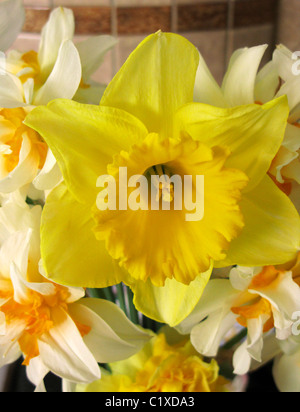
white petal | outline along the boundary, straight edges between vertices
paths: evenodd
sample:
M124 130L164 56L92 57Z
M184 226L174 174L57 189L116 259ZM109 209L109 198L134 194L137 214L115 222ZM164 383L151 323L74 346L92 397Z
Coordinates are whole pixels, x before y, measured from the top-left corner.
M245 375L249 371L251 364L251 357L248 351L247 346L247 341L244 341L238 348L235 352L233 356L233 358L234 374L239 375Z
M222 309L209 315L208 318L193 328L191 334L191 341L196 350L201 354L206 356L213 357L217 355L221 343L224 338L228 332L232 329L236 322L236 316L225 308L225 310Z
M19 78L11 74L7 73L1 73L0 78L0 108L14 108L26 106L27 104L24 99L24 95L23 86Z
M5 365L12 363L21 356L20 346L19 348L18 340L24 330L25 326L22 322L14 322L9 324L9 327L7 327L5 336L0 336L0 368Z
M195 87L194 92L194 101L202 103L208 104L219 107L227 107L228 105L224 97L223 93L221 89L212 75L203 57L200 54L200 60L198 68L196 75Z
M247 325L248 330L247 337L247 346L248 352L251 356L254 359L258 362L262 361L263 338L263 328L265 323L268 318L267 316L260 316L257 318L248 320Z
M125 359L137 353L146 343L150 338L149 334L139 328L129 321L123 312L116 305L104 300L100 299L85 298L76 304L70 305L69 310L72 318L77 320L83 324L91 327L91 331L83 339L99 363L109 363Z
M250 48L246 48L238 50L234 53L231 59L230 64L222 85L222 89L226 100L230 106L234 106L250 104L254 103L255 96L254 95L257 72L263 56L267 48L267 45L263 45Z
M253 268L237 266L230 271L230 281L233 288L240 291L244 291L247 290L249 285L256 274L260 273L261 269L262 268Z
M107 35L99 35L101 36L91 37L84 41L76 44L80 57L82 65L82 70L83 80L87 81L90 77L100 66L103 62L106 53L114 47L118 43L117 39L111 36Z
M20 158L19 163L12 172L11 172L5 177L0 181L0 192L5 193L10 193L17 190L21 188L25 185L31 182L35 177L38 169L39 159L38 153L34 150L32 150L32 146L29 138L28 138L26 133L24 133L22 146L20 152Z
M0 268L2 276L9 278L11 271L11 265L13 261L17 266L21 272L26 274L28 266L28 260L30 245L30 241L32 233L31 229L28 230L23 232L17 232L10 235L6 241L1 245L0 254Z
M203 320L209 315L219 311L226 307L229 312L232 305L237 296L237 292L233 288L229 280L223 279L214 279L209 281L199 302L191 314L182 322L176 326L176 330L184 335L190 333L193 327Z
M276 69L279 75L284 81L288 81L289 79L293 78L293 71L292 69L295 62L292 58L293 53L286 47L281 44L277 46L277 47L273 54L273 61L276 67Z
M36 105L44 105L57 98L72 99L78 89L82 76L80 57L75 45L71 41L67 41L62 44L59 50L57 59L54 67L50 75L43 86L37 92L33 102Z
M55 158L52 153L50 149L49 149L43 169L39 173L33 182L34 186L39 190L50 190L54 188L62 179L62 175Z
M277 97L287 95L288 99L289 106L291 113L300 103L300 96L298 91L300 88L300 76L298 76L293 78L285 83L283 85L278 92L276 96Z
M278 279L269 286L267 287L258 288L248 291L251 293L258 294L262 297L268 300L275 309L284 314L287 319L292 319L293 313L300 310L300 288L293 280L291 272L286 272L279 275Z
M25 18L25 13L23 4L23 0L5 0L0 3L0 51L6 51L13 43L15 41L23 26Z
M41 358L46 367L54 373L62 378L75 382L88 383L100 378L100 370L95 359L85 344L75 324L69 316L61 308L54 308L51 313L55 325L48 333L43 335L38 341Z
M42 74L44 81L49 76L53 69L58 56L61 45L67 40L72 40L75 28L74 16L72 10L70 9L60 7L53 10L46 25L44 27L41 34L41 41L38 56Z
M48 374L49 370L43 363L40 357L41 356L38 356L32 359L31 359L29 364L26 369L26 373L28 378L35 386L39 387L43 381L44 377Z
M296 392L296 393L300 392L300 366L299 368L300 360L300 350L294 354L289 356L287 355L283 355L276 358L273 369L273 376L276 384L280 392Z
M276 94L278 89L280 85L280 81L276 67L272 61L271 61L262 68L259 72L256 78L255 87L255 102L266 103L272 100Z

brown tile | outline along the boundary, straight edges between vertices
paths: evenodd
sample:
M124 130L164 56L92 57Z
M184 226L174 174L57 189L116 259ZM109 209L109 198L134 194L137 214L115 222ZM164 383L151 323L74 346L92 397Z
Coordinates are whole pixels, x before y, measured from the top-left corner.
M25 10L26 12L26 16L25 23L23 27L23 32L38 33L40 33L43 27L46 23L49 17L50 13L50 9L44 8L31 8L27 7Z
M182 5L178 5L178 32L190 31L211 30L218 30L216 29L225 30L227 23L227 3L221 1L214 3L203 3Z
M163 7L141 7L135 8L127 7L117 8L118 30L118 34L135 34L152 33L158 30L167 31L171 31L171 8L167 6Z
M266 24L275 23L277 19L278 5L278 0L236 0L234 7L234 26L239 28L258 25L262 25Z
M85 34L111 33L111 11L110 7L97 7L89 6L91 7L78 6L69 7L74 11L75 20L76 34L80 35Z

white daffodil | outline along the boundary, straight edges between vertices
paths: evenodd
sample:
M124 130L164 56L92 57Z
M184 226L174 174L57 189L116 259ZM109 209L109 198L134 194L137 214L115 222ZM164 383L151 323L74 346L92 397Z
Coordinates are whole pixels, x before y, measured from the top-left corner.
M72 382L90 382L100 378L100 370L98 363L114 362L131 356L141 349L149 337L144 331L132 324L115 304L99 299L85 298L85 289L62 286L48 281L41 275L39 235L41 208L37 206L30 209L19 196L19 201L7 201L0 209L0 367L13 362L23 355L28 377L38 390L44 390L43 380L46 374L51 371L62 378Z
M216 356L223 340L230 331L236 326L236 321L241 326L247 328L247 338L236 351L233 358L234 372L239 375L243 375L249 371L252 359L261 362L261 356L265 334L275 328L277 339L282 340L287 339L291 334L293 322L292 318L294 313L300 309L300 289L297 283L293 270L289 271L279 270L272 266L261 268L252 268L238 267L231 270L229 279L214 279L209 282L199 303L191 315L175 329L184 334L191 333L191 340L195 348L202 354L206 356Z
M263 104L282 95L287 95L289 103L290 111L285 137L280 150L270 167L270 173L283 189L290 192L291 188L286 186L292 181L300 182L300 111L300 75L298 55L294 54L282 45L278 46L273 55L273 59L258 72L259 67L267 46L263 45L255 47L239 49L232 56L221 87L217 84L201 55L195 87L195 100L201 102L222 107L231 107L252 103Z
M0 3L0 51L5 52L13 44L21 30L23 26L25 18L25 12L22 0L2 0Z
M99 103L104 87L90 81L90 77L101 63L106 52L116 44L116 40L110 36L98 36L80 43L76 47L72 41L75 27L73 12L69 9L57 8L51 14L47 23L42 31L40 47L38 53L31 51L23 53L13 50L8 53L6 61L6 71L0 77L0 193L10 193L32 183L39 190L48 191L61 181L62 177L55 159L48 147L39 134L23 124L24 119L33 108L40 105L44 105L57 98L73 99L77 97L83 101L94 103L96 94Z

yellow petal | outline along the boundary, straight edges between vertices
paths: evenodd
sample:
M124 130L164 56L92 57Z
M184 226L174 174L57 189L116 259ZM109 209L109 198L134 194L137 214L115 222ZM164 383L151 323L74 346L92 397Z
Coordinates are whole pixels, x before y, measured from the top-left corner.
M120 108L129 112L140 119L146 125L150 132L160 133L165 137L172 137L172 131L173 115L178 108L187 103L193 101L193 93L196 73L199 61L199 53L193 45L183 37L178 35L159 32L146 38L136 49L109 85L106 90L100 104L108 106Z
M173 327L183 321L193 310L200 299L210 277L212 271L212 267L206 272L201 274L187 286L173 279L167 279L164 287L157 287L152 284L150 280L146 282L140 281L136 281L131 287L134 293L134 303L137 309L150 318Z
M223 109L197 103L187 105L178 111L176 118L179 131L184 131L190 134L194 139L211 146L219 145L228 147L231 151L231 155L226 165L243 171L251 179L246 191L252 190L261 180L269 169L272 161L278 151L283 140L289 112L286 96L261 106L257 105L242 106L230 109Z
M76 201L67 189L64 183L55 188L48 197L42 218L41 229L41 250L43 263L45 268L47 277L55 282L70 286L79 286L94 288L99 288L120 283L124 277L120 279L117 266L107 253L103 243L96 240L92 230L94 225L89 207Z
M256 189L245 195L240 205L243 214L245 219L245 227L239 237L233 241L227 255L227 259L223 262L218 262L217 266L227 266L235 264L242 266L258 266L279 265L294 260L298 251L300 250L300 219L297 211L288 197L281 191L277 187L267 175Z
M112 161L113 155L123 149L127 149L135 142L146 136L147 131L142 123L129 114L117 109L85 105L67 100L55 100L46 107L39 107L33 110L26 119L25 123L40 133L48 144L57 160L69 189L79 202L95 203L97 194L96 183L99 176L107 173L107 165Z

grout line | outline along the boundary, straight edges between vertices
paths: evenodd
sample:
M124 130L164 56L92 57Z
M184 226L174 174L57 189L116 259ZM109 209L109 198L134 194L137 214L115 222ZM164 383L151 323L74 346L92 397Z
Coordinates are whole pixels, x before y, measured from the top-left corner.
M115 37L118 37L118 22L117 11L116 0L110 0L111 12L111 35ZM117 52L118 44L112 51L111 55L112 69L112 77L114 77L118 70L118 66L117 61L118 61Z
M171 7L171 32L176 33L178 32L178 11L177 0L172 0Z

